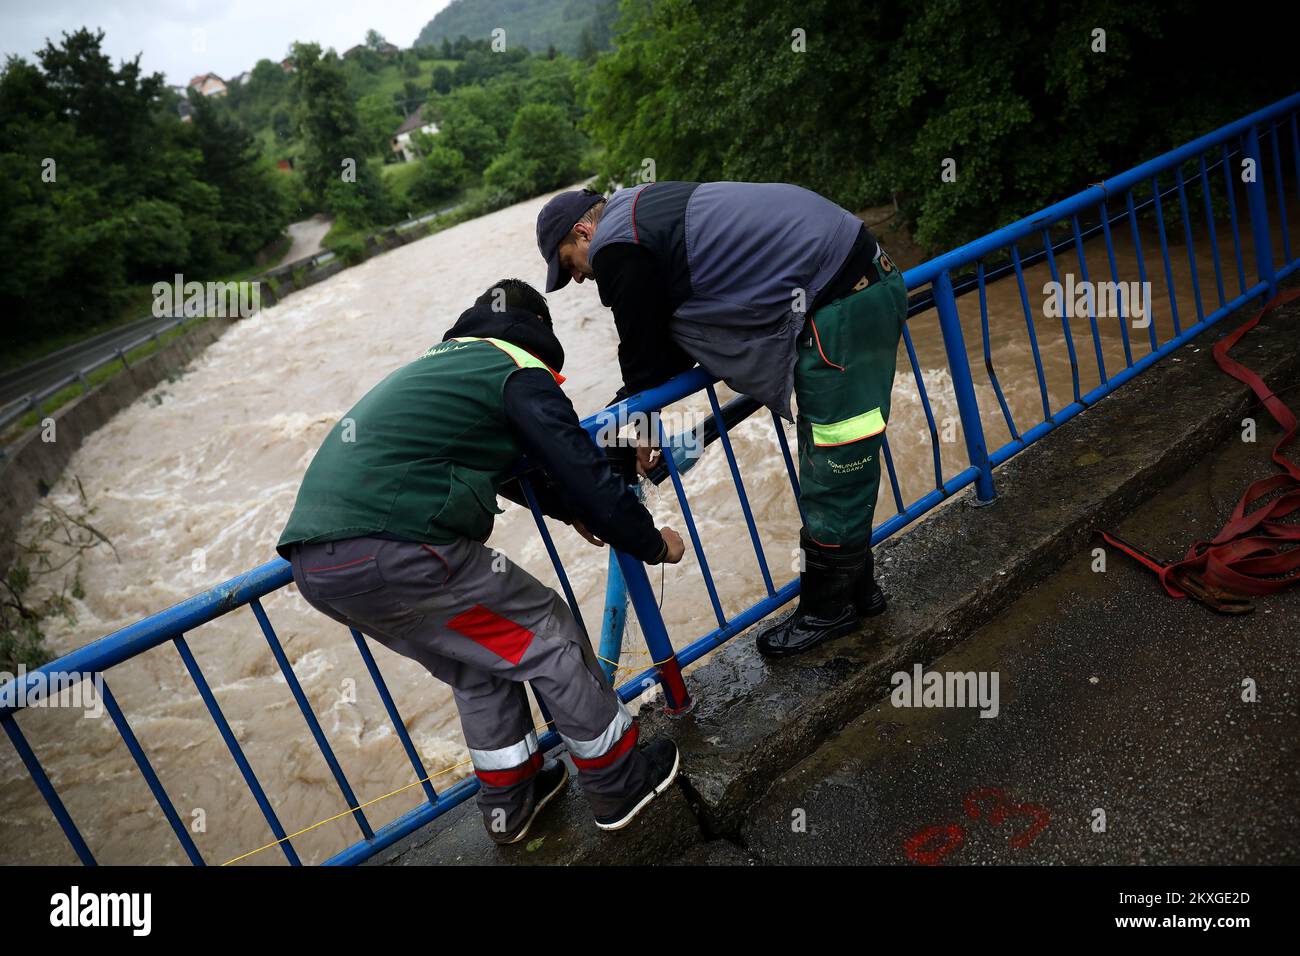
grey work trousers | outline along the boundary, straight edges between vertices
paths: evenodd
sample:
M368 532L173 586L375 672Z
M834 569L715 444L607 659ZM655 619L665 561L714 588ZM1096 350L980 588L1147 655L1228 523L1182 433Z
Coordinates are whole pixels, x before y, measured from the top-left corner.
M290 554L294 579L302 595L314 608L422 665L452 688L465 737L481 787L478 799L486 827L509 832L531 812L536 798L531 781L543 763L523 682L528 681L545 704L567 746L594 814L603 817L649 788L651 775L647 759L636 749L637 724L614 692L564 599L498 553L465 538L442 546L364 536L331 542L293 545Z

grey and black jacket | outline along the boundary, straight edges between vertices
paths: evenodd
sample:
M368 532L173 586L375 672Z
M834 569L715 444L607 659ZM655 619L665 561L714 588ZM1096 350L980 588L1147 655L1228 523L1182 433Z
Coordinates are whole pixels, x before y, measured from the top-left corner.
M790 184L657 182L618 190L608 200L588 250L603 303L612 309L620 338L619 358L624 382L619 398L667 380L697 362L738 392L747 393L789 420L797 338L814 303L849 257L865 228L856 216L813 192Z

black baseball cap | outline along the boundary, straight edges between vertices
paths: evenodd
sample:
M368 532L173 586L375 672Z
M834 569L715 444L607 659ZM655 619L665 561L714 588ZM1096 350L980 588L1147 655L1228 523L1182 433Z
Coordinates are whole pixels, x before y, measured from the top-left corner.
M605 198L602 193L585 188L581 190L566 191L552 198L539 213L537 221L537 239L539 251L548 264L548 270L545 292L549 293L564 287L570 280L570 273L561 266L558 255L560 244L577 222L597 203Z

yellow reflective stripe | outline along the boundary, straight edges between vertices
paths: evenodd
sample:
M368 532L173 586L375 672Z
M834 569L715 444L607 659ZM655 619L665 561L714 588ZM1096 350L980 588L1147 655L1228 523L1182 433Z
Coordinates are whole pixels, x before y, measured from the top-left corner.
M508 354L520 368L529 367L540 368L550 370L546 364L525 350L509 342L493 338L484 339Z
M855 417L838 422L826 424L811 423L814 444L818 446L838 445L850 443L881 433L885 430L886 425L878 407Z
M558 382L563 381L563 377L554 372L548 365L525 350L511 343L495 338L471 337L457 337L452 341L463 342L488 342L507 354L516 364L520 368L539 368L548 371Z

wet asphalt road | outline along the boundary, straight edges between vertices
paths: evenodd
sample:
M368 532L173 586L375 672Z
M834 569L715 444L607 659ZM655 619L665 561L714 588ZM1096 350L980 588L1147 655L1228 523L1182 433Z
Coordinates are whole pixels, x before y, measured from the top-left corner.
M21 367L0 373L0 409L25 396L42 391L85 368L92 366L101 359L114 354L117 350L172 324L173 318L147 316L137 321L95 336Z
M1232 619L1166 596L1152 575L1118 553L1107 552L1105 572L1093 572L1092 543L1053 575L927 670L998 672L999 714L982 719L975 709L901 708L883 700L780 779L748 817L740 836L744 856L763 863L870 864L1147 864L1300 863L1300 588L1260 599L1255 613ZM1213 536L1248 482L1275 473L1267 455L1279 432L1261 422L1259 443L1230 442L1111 530L1167 559L1180 556L1195 539ZM1254 680L1258 700L1242 700L1244 680Z

